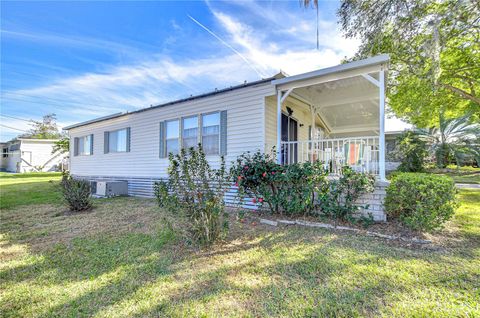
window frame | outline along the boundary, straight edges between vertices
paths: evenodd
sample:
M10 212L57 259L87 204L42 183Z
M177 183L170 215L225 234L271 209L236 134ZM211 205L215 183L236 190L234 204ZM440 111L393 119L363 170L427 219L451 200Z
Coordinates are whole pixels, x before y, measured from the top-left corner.
M197 128L196 138L196 142L193 148L196 149L198 148L198 144L201 139L200 122L199 122L201 114L197 114L185 117L181 117L180 135L181 143L180 149L186 148L185 147L184 138L185 140L184 134L185 128L184 121L188 119L196 118ZM193 140L193 137L186 137L188 138L192 138Z
M108 153L125 153L129 152L128 149L128 127L124 127L126 128L122 128L108 131ZM120 131L125 131L125 150L118 151L120 150L117 149L113 150L111 149L112 145L110 138L112 137L112 133L117 133ZM117 137L117 145L115 146L118 146L118 134Z
M205 153L205 155L210 156L216 156L220 155L221 149L221 137L222 117L221 110L217 110L219 111L214 111L200 114L201 118L200 137L200 141L202 145L202 147L204 147L203 139L204 137L203 131L204 125L204 116L212 115L214 114L218 114L218 149L217 147L218 151L215 153L209 153L205 152ZM212 135L206 135L209 136L214 136Z
M92 148L93 148L92 141L92 134L87 134L89 135L85 135L77 137L78 139L78 143L77 148L78 146L77 152L77 156L89 156L93 155ZM83 150L85 150L85 145L84 141L87 137L90 141L89 142L88 153L80 151L80 143L84 143L82 145Z
M177 118L173 119L167 120L165 122L165 151L168 158L169 153L168 148L168 142L169 140L173 140L177 139L178 145L177 153L172 153L175 155L179 153L181 149L182 133L182 131L181 118ZM172 123L170 122L178 122L178 136L174 138L168 138L168 123Z

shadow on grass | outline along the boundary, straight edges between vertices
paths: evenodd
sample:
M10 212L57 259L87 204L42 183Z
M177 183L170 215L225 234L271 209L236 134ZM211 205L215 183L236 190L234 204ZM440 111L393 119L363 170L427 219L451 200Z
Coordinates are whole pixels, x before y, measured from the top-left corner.
M155 233L124 232L85 233L65 244L56 244L45 250L30 250L31 254L16 260L0 271L0 282L5 292L1 301L1 316L92 316L96 315L129 316L165 316L172 317L221 315L226 316L372 316L390 308L394 302L432 287L447 293L449 299L455 299L457 294L472 300L479 281L475 269L475 252L458 254L408 249L388 245L385 241L356 235L317 229L286 228L270 231L260 225L254 232L231 231L236 234L226 244L204 251L186 248L171 236L162 222ZM91 223L96 222L106 215L100 213L116 213L119 225L123 216L129 223L139 219L142 206L149 207L148 202L127 198L102 200L110 209L97 209L98 215L83 216ZM37 225L22 219L18 225L1 228L9 241L4 245L12 247L19 243L29 245L20 232ZM129 212L123 215L117 210L124 205ZM454 303L449 303L447 308L456 309ZM456 303L461 308L463 300ZM431 304L439 304L434 298Z
M179 254L177 244L164 235L126 234L116 237L75 239L70 245L61 245L43 253L38 261L25 266L18 266L1 272L0 279L9 288L2 302L9 310L4 315L29 315L28 304L46 302L43 308L34 310L41 316L92 316L100 312L111 311L114 315L159 316L197 316L201 313L215 313L217 309L228 315L230 305L240 314L284 316L292 314L302 316L345 316L370 315L380 312L385 306L383 300L391 293L411 292L437 275L428 264L441 263L442 255L424 254L409 250L390 248L372 239L343 235L338 236L327 231L287 229L273 234L259 233L260 239L220 249L219 253L188 250ZM395 268L388 268L393 264L410 267L409 262L419 262L415 277L398 277ZM464 290L466 286L451 286L451 276L442 283L456 293ZM14 289L25 284L33 287L18 294ZM45 301L57 292L60 288L62 297ZM235 299L233 306L228 300L231 296ZM413 281L412 287L405 287Z

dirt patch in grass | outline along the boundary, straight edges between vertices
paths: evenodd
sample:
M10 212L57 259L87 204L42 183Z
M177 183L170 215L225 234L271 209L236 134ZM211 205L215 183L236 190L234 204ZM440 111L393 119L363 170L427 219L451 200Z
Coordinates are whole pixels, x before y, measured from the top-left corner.
M10 241L14 241L21 244L28 242L31 249L36 250L42 250L58 243L68 244L74 238L98 235L115 235L132 232L145 233L151 233L157 229L161 216L153 200L132 198L116 198L107 200L98 199L91 210L80 212L70 212L62 205L41 204L32 206L20 206L13 209L2 211L3 231ZM131 208L134 201L134 210Z

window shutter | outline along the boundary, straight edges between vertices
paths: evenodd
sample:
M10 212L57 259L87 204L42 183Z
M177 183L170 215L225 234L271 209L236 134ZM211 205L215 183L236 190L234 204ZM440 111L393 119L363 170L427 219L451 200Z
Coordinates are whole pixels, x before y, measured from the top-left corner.
M94 143L94 134L91 134L90 137L90 155L93 155Z
M109 153L109 132L107 131L105 132L104 133L104 152L105 154Z
M80 138L76 137L74 139L74 156L78 156L79 148L79 139Z
M202 128L203 122L203 114L199 114L198 117L198 127L197 140L197 144L201 144L201 145L203 149L203 126Z
M224 156L225 155L227 154L227 111L225 110L220 112L220 155Z
M159 131L159 157L162 158L166 158L166 122L164 121L162 122L160 122Z
M184 117L180 117L179 127L180 131L179 136L179 152L180 152L184 145L183 144L183 125L184 127L183 123Z
M131 129L132 128L128 127L126 129L126 152L130 152L131 136Z

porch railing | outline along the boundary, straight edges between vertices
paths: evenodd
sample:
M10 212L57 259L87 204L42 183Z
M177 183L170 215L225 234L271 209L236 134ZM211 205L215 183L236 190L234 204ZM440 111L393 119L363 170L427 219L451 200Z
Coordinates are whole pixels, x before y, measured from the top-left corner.
M312 162L318 160L324 163L325 169L329 170L332 174L341 174L341 167L347 165L360 172L366 172L379 175L379 136L368 136L366 137L355 137L328 139L281 142L280 157L283 164L299 163L308 161Z

